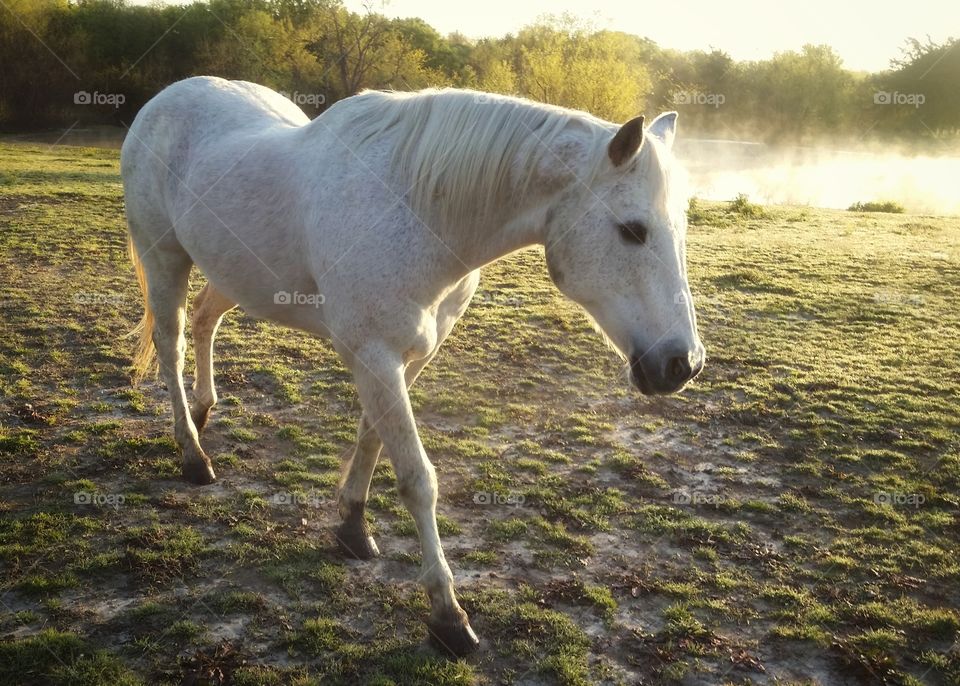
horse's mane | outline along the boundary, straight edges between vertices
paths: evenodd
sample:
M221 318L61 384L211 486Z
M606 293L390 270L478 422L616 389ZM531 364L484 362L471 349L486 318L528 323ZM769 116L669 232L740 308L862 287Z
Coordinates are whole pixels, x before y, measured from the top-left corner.
M360 111L352 120L353 131L360 141L376 138L389 130L396 143L392 151L392 164L404 192L409 191L410 206L424 222L440 221L446 224L476 224L492 218L501 210L516 207L526 193L537 169L551 167L562 173L564 164L557 156L558 136L573 122L578 122L592 154L585 167L577 170L581 180L589 184L606 155L606 145L612 133L612 125L585 113L512 97L459 89L428 89L414 93L365 91L355 98Z

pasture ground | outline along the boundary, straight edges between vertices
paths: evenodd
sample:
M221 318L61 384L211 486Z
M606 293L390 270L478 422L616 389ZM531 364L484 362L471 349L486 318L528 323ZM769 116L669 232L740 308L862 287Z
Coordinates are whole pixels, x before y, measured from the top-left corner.
M130 328L140 314L140 299L127 257L117 151L0 144L0 682L40 684L225 683L241 684L926 683L960 684L960 525L960 362L960 219L698 202L691 207L688 262L709 364L693 386L679 397L648 399L629 390L619 364L578 310L551 286L539 250L521 252L487 269L474 304L412 392L423 438L441 479L440 527L462 600L484 645L469 660L449 661L425 644L426 598L417 585L418 547L412 521L399 504L388 460L377 467L369 509L383 557L370 564L343 560L333 547L334 491L341 456L352 444L359 409L350 379L327 343L231 312L218 338L219 404L203 439L221 480L201 489L180 481L165 392L156 380L135 388L129 384Z

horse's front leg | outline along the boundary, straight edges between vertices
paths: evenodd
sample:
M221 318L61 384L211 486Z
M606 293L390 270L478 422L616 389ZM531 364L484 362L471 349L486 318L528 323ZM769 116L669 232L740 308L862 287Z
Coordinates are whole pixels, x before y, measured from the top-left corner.
M367 560L379 555L379 550L366 522L364 515L372 477L383 443L365 411L360 420L357 442L352 456L343 466L338 492L338 507L342 522L334 533L341 551L350 558ZM428 356L410 363L405 369L405 382L408 389L424 367L428 364L436 352Z
M437 482L434 469L425 452L418 434L405 382L404 366L400 356L383 348L368 348L365 353L356 355L353 366L360 400L371 426L379 435L394 467L400 498L415 520L419 535L422 553L422 570L420 579L430 599L431 611L428 623L431 638L444 649L457 656L467 654L477 647L478 642L466 615L457 602L454 591L453 578L442 549L436 521Z
M382 447L382 442L365 411L360 419L357 442L351 457L344 465L338 490L338 508L342 523L334 531L337 542L342 552L350 558L366 560L379 555L379 551L365 520L365 511L371 479Z

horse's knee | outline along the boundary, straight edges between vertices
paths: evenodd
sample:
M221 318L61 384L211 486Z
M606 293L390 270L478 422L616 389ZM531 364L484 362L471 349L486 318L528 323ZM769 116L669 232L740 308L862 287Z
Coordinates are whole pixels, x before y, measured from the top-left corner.
M397 473L397 492L402 502L412 511L426 507L432 508L435 504L439 493L434 466L429 461L424 460L422 466L416 469L398 469L396 463L394 466Z

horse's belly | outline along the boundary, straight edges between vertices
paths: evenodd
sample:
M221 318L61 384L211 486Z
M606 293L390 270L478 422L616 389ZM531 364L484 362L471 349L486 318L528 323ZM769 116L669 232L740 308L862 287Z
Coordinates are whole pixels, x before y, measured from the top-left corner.
M251 225L236 213L216 212L208 208L195 208L188 213L187 221L178 222L176 231L178 240L198 268L214 286L252 316L325 335L323 308L326 299L318 290L309 270L303 251L298 248L298 240L288 226L259 221Z
M258 305L253 307L247 307L241 306L245 313L254 318L272 322L292 328L302 330L321 337L329 338L330 334L325 322L322 304L316 305L295 305L289 303L283 306Z

